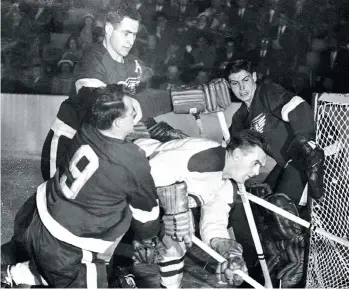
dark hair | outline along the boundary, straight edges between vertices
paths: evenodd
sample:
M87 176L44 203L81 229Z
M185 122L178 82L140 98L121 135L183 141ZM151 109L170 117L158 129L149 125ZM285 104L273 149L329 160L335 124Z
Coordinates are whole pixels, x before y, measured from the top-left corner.
M75 41L77 48L78 49L82 48L81 47L80 42L77 36L75 35L70 35L67 40L65 44L65 48L68 49L70 48L70 41L73 40Z
M246 59L236 59L228 64L225 69L224 74L226 79L229 80L228 77L229 79L230 74L235 73L237 73L243 70L244 70L252 74L253 72L253 70L251 62Z
M137 10L133 5L129 5L126 0L123 0L118 4L110 6L107 13L105 18L106 22L110 22L113 26L120 24L122 20L126 17L130 18L137 21L140 21L141 17Z
M126 108L123 100L125 96L130 96L130 94L127 90L125 86L116 84L112 84L105 87L101 87L97 88L92 91L92 98L96 99L96 100L92 108L92 114L91 119L96 128L103 130L108 129L111 127L114 120L123 116L125 112Z
M253 147L257 146L261 148L266 154L270 155L269 146L263 134L260 133L254 130L248 129L246 129L232 135L231 134L231 139L229 143L226 148L227 152L231 154L232 154L235 149L239 148L243 151L248 151Z

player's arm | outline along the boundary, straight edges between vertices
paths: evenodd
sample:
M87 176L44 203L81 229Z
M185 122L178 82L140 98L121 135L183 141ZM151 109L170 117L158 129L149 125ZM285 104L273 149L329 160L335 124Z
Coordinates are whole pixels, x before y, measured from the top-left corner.
M133 175L133 181L135 185L134 190L131 191L129 195L129 206L131 210L133 215L132 222L132 226L134 230L135 234L135 239L140 240L149 239L153 238L158 234L160 227L159 215L160 211L158 198L156 193L156 189L152 178L150 174L150 168L145 167L142 175L139 174L139 169L137 176Z
M230 127L229 129L230 135L232 135L246 128L244 124L246 120L248 113L246 106L247 105L242 104L238 110L235 113L232 118L232 122Z
M78 63L74 71L76 93L79 94L79 92L82 87L95 88L100 87L104 87L108 84L107 81L107 72L105 67L102 62L103 58L103 54L96 54L89 52L84 54L84 57ZM134 124L137 124L141 120L142 116L142 110L139 103L136 99L132 98L133 104L136 114L134 120Z
M277 84L273 83L265 83L261 85L260 96L262 103L267 110L275 116L284 121L290 124L295 134L305 134L303 133L312 134L315 132L315 125L313 117L313 112L311 107L304 99L285 89L281 86Z
M233 286L240 286L243 280L237 275L232 273L234 269L239 269L247 273L247 268L242 256L243 250L241 244L232 239L227 229L229 214L237 189L229 180L221 191L217 193L215 199L201 207L200 234L203 241L224 257L227 261L218 265L216 269L216 275L219 281L223 281Z
M139 262L148 263L157 263L162 259L162 255L165 251L165 249L162 242L160 242L157 236L160 229L160 210L159 203L154 182L150 173L150 165L145 161L141 171L138 168L137 175L132 173L132 183L135 185L133 190L130 191L128 199L129 201L129 206L132 212L132 219L131 226L135 234L133 242L134 252L134 259Z
M69 148L72 140L76 132L80 125L79 115L74 103L71 99L67 99L62 103L60 107L56 118L52 124L48 133L45 139L42 150L41 159L41 170L43 178L45 181L52 177L56 171L57 167L63 162L65 155Z
M183 181L185 178L184 173L188 169L181 167L182 162L178 159L181 155L179 150L175 148L171 150L159 151L149 162L151 166L151 172L157 189L157 193L159 198L160 206L164 211L163 221L164 223L165 234L178 241L184 241L187 247L191 247L190 216L188 195L186 183ZM169 167L168 164L174 164ZM176 142L173 142L174 146Z
M273 114L289 124L294 134L294 139L287 150L289 157L299 169L305 171L309 182L310 190L310 194L313 198L318 199L322 197L324 193L323 184L323 176L324 154L323 150L318 147L315 142L315 124L313 116L313 111L309 104L305 100L298 96L296 96L292 93L287 91L278 85L275 84L270 87L270 91L266 94L264 94L264 99ZM279 94L280 99L275 101Z
M213 200L205 204L201 208L200 231L201 238L206 244L211 246L211 240L214 238L222 238L229 239L230 237L227 227L228 227L228 223L229 215L234 198L234 196L237 192L230 181L226 181L224 185L220 191L216 192Z
M107 82L107 72L105 67L103 64L103 53L98 51L88 50L83 56L81 60L77 64L74 70L74 77L76 80L75 84L76 92L77 94L82 86L89 87L102 87L106 86Z

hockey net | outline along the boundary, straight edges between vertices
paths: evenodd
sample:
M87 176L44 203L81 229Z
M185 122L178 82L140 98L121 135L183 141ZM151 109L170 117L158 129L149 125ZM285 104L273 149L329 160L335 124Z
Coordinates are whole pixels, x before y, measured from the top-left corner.
M349 239L349 94L318 94L315 98L316 140L318 145L323 148L325 152L324 179L325 197L321 202L313 201L312 205L311 216L312 222L315 226L323 229L330 233L342 238ZM311 231L307 277L307 288L349 288L349 248L338 243L330 240L318 233Z

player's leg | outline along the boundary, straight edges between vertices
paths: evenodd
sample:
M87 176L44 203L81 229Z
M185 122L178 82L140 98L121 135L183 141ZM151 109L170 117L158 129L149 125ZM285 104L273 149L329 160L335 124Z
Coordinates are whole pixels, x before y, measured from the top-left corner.
M166 249L166 253L162 256L163 260L159 263L160 271L160 282L162 288L180 288L183 276L184 263L184 259L186 251L186 247L184 242L179 242L173 241L172 246L168 249Z
M1 265L1 288L12 288L17 286L40 286L40 287L49 285L47 283L37 271L35 267L32 262L26 260L26 262L9 265Z
M108 287L106 267L106 261L98 258L97 254L74 246L64 242L60 241L52 236L42 223L40 217L36 211L30 224L23 237L23 243L29 253L33 266L40 275L48 284L51 287L66 288L64 287L87 288L92 287L97 288L101 287L104 288ZM113 250L110 251L112 255Z
M12 265L21 262L28 261L29 257L27 252L21 242L21 238L25 231L28 227L33 216L36 206L36 199L35 201L36 194L34 193L22 206L17 213L15 217L14 226L14 234L10 241L2 245L1 246L1 265Z

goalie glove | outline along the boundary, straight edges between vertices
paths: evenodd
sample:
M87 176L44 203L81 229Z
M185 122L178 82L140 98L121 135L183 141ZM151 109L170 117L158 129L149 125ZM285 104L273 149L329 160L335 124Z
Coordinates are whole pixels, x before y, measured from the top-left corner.
M186 183L182 181L181 183L177 183L167 186L157 188L157 192L159 200L160 205L163 209L165 214L163 218L164 227L166 235L170 236L177 241L184 241L187 247L191 247L192 243L191 238L191 224Z
M323 170L325 156L324 155L324 151L317 146L311 136L307 135L297 135L291 144L288 150L292 159L300 170L304 170L307 176L309 184L310 190L310 196L315 199L320 199L324 193L323 182L324 168Z
M157 237L153 238L139 241L135 240L132 242L134 250L133 260L139 263L146 263L148 264L159 263L163 258L164 253L165 255L166 249L164 245Z
M217 238L213 238L211 241L211 247L217 252L223 256L227 261L217 265L216 274L218 281L227 283L231 286L239 286L243 283L243 279L238 274L234 274L233 270L240 270L244 272L244 273L248 273L247 267L242 255L243 250L241 245L235 241L231 239Z

